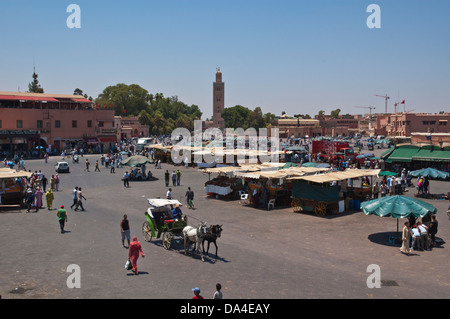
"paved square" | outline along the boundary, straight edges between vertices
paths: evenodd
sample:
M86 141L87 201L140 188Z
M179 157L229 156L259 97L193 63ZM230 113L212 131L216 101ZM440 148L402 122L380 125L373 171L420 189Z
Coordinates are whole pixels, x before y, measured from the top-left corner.
M308 213L293 213L290 208L279 208L270 211L243 206L236 201L205 198L203 187L209 176L194 168L175 167L164 163L161 170L148 167L159 180L142 182L130 182L130 188L124 188L121 179L126 168L117 169L114 175L102 166L100 172L85 172L83 162L86 157L94 164L99 155L89 155L81 159L80 164L70 164L71 174L60 174L60 191L55 193L54 208L62 204L69 209L65 235L60 232L55 208L50 211L45 207L36 213L26 213L26 210L0 212L0 228L1 236L0 293L3 299L18 298L192 298L192 287L200 287L205 298L212 298L217 281L221 283L225 298L450 298L449 254L445 242L450 235L448 218L445 213L449 203L443 200L429 200L438 210L439 231L437 235L445 243L431 251L415 252L411 257L401 254L398 247L388 245L387 236L397 229L396 219L367 216L359 211L321 217ZM148 209L146 198L165 197L164 171L177 168L182 171L181 186L172 187L174 197L184 203L184 195L189 185L195 191L195 210L182 208L184 214L191 217L189 223L195 225L201 220L210 224L223 224L223 234L218 240L218 259L214 258L214 245L210 249L208 258L204 263L198 258L184 255L182 246L166 251L161 245L161 240L154 240L149 243L143 240L141 228L145 220L144 212ZM122 247L119 224L124 213L128 215L132 236L137 235L147 256L138 260L140 274L136 276L124 269L128 251ZM54 173L54 165L61 157L53 157L46 165L43 160L26 161L26 168L33 171L41 169L47 177ZM72 189L77 185L83 188L85 212L70 210ZM372 263L380 266L382 288L367 288L368 268ZM67 281L71 273L66 271L70 264L79 265L81 273L81 288L68 288ZM450 192L450 183L431 181L431 192ZM398 224L401 231L403 223L401 219Z

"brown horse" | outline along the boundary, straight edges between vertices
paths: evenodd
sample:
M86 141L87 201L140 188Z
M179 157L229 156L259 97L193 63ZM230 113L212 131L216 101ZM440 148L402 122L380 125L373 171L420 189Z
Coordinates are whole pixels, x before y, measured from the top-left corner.
M216 243L217 237L218 239L221 235L222 229L222 225L210 225L212 226L208 227L206 233L203 235L202 240L202 246L203 252L205 255L204 242L207 241L208 243L207 248L206 255L208 255L210 244L211 242L214 243L216 249L215 256L217 259L218 248Z

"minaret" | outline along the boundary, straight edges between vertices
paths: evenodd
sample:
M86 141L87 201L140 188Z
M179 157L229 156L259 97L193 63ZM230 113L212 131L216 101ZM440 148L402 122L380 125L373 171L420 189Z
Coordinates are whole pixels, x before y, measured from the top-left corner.
M225 129L225 124L221 114L224 109L225 105L224 100L224 82L222 82L222 74L219 67L217 69L216 76L216 80L213 84L213 126L221 129Z

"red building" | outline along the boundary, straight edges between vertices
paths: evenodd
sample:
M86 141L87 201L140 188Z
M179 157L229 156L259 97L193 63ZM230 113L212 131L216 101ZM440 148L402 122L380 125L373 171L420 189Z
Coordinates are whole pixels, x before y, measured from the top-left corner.
M110 144L116 142L116 130L114 118L114 109L110 106L96 106L89 100L82 96L72 95L12 92L0 92L0 153L11 158L15 154L36 155L36 150L50 148L60 152L64 149L69 149L82 147L86 150L102 152L109 150Z
M383 135L391 137L410 137L413 132L422 133L450 133L450 113L442 113L438 114L434 113L407 113L398 113L382 115L377 115L377 124L376 135Z

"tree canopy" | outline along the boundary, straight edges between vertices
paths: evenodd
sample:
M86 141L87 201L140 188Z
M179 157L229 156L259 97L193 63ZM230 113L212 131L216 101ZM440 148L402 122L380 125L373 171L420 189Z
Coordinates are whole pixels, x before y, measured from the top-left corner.
M235 105L237 106L225 108L222 112L222 117L225 122L225 126L231 128L239 128L246 129L252 127L256 129L263 128L270 124L274 124L273 123L276 117L273 113L263 113L260 107L256 107L253 111L246 107L239 105Z
M184 127L190 130L194 130L194 120L201 120L202 113L197 105L188 105L178 100L178 96L166 97L161 93L151 94L147 90L136 84L126 85L128 84L120 83L113 86L107 86L94 102L99 107L106 107L113 108L116 116L138 116L140 123L149 126L150 134L168 134L177 127Z

